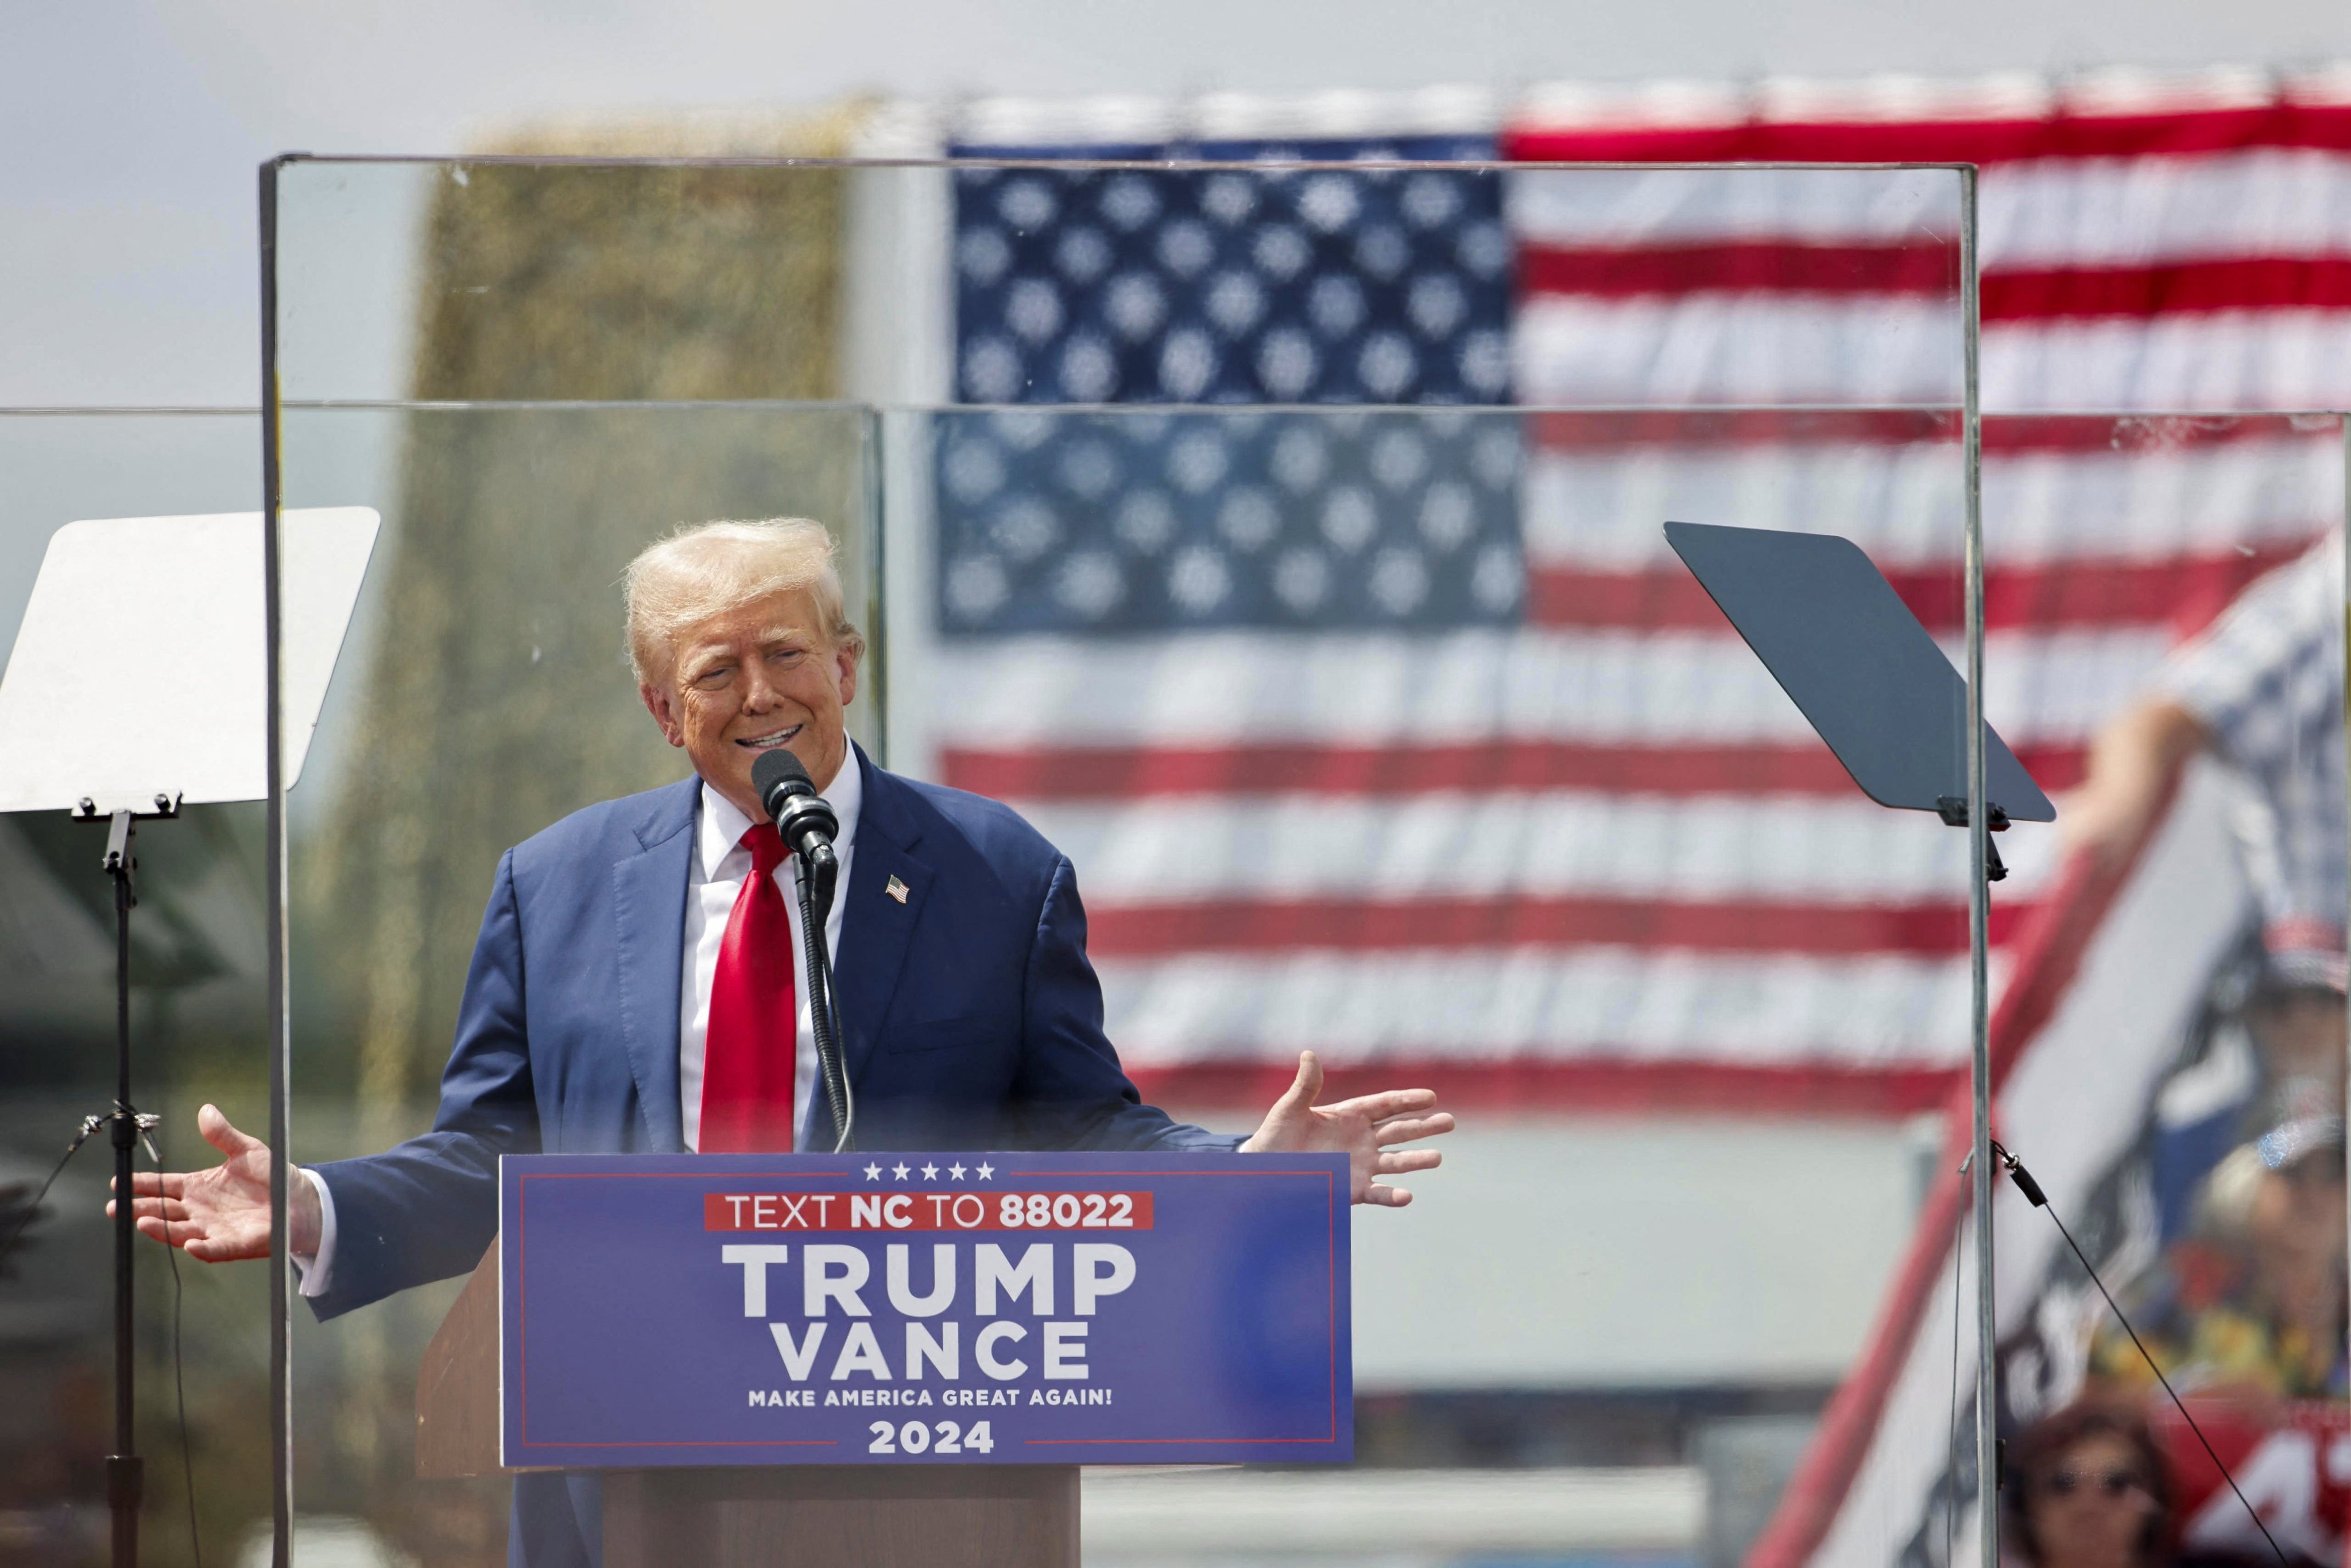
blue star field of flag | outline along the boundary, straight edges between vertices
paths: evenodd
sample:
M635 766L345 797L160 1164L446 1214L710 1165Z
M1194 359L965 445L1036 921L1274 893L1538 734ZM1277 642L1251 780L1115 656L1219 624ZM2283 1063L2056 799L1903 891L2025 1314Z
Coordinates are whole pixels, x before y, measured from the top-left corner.
M941 628L951 634L1153 631L1193 628L1421 628L1515 623L1524 591L1516 510L1521 442L1516 416L1463 406L1508 403L1511 257L1498 173L1458 170L1289 168L1217 171L964 167L954 176L955 371L959 400L994 409L941 415L935 436ZM1309 161L1491 158L1490 140L1446 138L1367 142L1204 144L1179 150L1187 159ZM1177 149L1056 149L1062 158L1167 159ZM1290 405L1286 411L1199 409L1201 404ZM1372 411L1410 404L1452 406L1419 413ZM1019 410L1019 404L1087 404L1094 408Z

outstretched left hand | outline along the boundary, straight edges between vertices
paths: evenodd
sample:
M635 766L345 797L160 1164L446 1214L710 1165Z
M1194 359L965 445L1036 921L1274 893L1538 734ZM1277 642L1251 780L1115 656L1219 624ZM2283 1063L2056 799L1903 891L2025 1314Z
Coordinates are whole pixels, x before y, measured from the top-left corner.
M1350 1158L1352 1201L1399 1208L1412 1202L1411 1191L1374 1179L1437 1168L1443 1156L1436 1149L1392 1151L1391 1147L1452 1131L1455 1117L1436 1107L1436 1092L1426 1089L1390 1090L1318 1106L1312 1103L1322 1086L1323 1071L1313 1052L1301 1052L1297 1080L1270 1110L1259 1128L1241 1147L1241 1152L1345 1152Z

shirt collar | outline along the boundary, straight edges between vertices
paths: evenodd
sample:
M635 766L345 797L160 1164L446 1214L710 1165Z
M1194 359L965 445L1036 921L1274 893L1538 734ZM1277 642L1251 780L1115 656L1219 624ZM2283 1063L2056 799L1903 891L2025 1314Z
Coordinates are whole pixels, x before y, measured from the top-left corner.
M750 818L725 796L705 784L700 792L701 806L697 834L697 858L704 881L716 879L727 855L737 852L742 836L753 826ZM836 857L845 861L852 846L862 806L862 783L861 762L852 745L825 796L841 823L834 842Z

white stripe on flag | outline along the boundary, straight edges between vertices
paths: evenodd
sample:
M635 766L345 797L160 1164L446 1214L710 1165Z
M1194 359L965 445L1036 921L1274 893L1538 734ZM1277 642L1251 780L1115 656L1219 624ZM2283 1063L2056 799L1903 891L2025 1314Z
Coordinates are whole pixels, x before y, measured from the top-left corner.
M2144 265L2154 262L2252 256L2351 255L2351 157L2324 149L2265 147L2196 156L2059 158L1995 166L1983 173L1980 186L1980 231L1986 270Z
M2315 148L2264 147L2183 156L2064 157L1991 165L1980 177L1979 212L1981 253L1986 271L2140 266L2171 261L2351 254L2351 156ZM1511 175L1506 211L1512 229L1524 243L1586 249L1783 242L1822 246L1953 244L1958 214L1957 182L1940 171L1782 170L1524 170Z
M1515 393L1521 404L1573 407L1792 404L1956 406L1960 383L1957 307L1913 296L1699 292L1627 299L1540 294L1521 305L1512 344ZM1990 323L1982 332L1981 395L1987 412L2320 410L2351 403L2351 309L2275 308Z
M1959 565L1964 530L1959 445L1955 442L1536 451L1526 470L1521 522L1529 561L1629 571L1675 563L1659 524L1667 517L1845 535L1862 545L1882 567ZM2154 562L2171 556L2306 539L2334 520L2343 508L2344 455L2340 437L2330 431L2317 438L2258 440L2156 452L1986 453L1982 470L1986 558L1995 564L2094 559Z
M1997 323L1986 327L1982 339L1981 396L1987 410L2291 410L2340 408L2351 402L2351 309L2269 308L2150 317Z
M1541 294L1524 299L1518 312L1512 344L1515 397L1529 405L1665 407L1700 404L1959 405L1963 348L1958 302L1896 295L1824 297L1775 294L1703 293L1621 299Z
M1009 802L1072 861L1090 907L1218 897L1412 898L1578 894L1678 900L1754 898L1863 905L1967 898L1967 838L1922 813L1886 811L1855 793L1845 799L1716 796L1674 798L1565 791L1528 794L1438 794L1388 798L1279 794L1153 798L1117 803ZM2002 903L2032 898L2052 867L2053 833L2039 825L2020 826L2001 840L2012 874L1998 889Z
M1969 981L1967 960L1879 956L1843 958L1759 956L1595 947L1567 950L1315 952L1271 958L1221 953L1153 961L1097 960L1108 1007L1108 1033L1124 1059L1140 1067L1232 1059L1286 1060L1300 1049L1342 1047L1350 1064L1392 1056L1484 1058L1529 1054L1549 1058L1604 1055L1638 1061L1695 1060L1764 1066L1828 1061L1853 1067L1954 1064L1965 1059Z
M947 640L930 675L936 743L994 750L1040 745L1292 743L1437 744L1520 739L1722 745L1808 738L1811 727L1751 653L1732 635L1478 629L1417 637L1235 631L1083 641L1054 637ZM2011 745L2081 739L2127 699L2163 657L2170 639L2160 628L2105 631L1996 634L1986 637L1986 702L1991 722Z
M1950 170L1719 169L1523 169L1511 171L1507 188L1506 218L1521 241L1592 247L1792 239L1815 244L1956 244L1960 211L1959 180Z

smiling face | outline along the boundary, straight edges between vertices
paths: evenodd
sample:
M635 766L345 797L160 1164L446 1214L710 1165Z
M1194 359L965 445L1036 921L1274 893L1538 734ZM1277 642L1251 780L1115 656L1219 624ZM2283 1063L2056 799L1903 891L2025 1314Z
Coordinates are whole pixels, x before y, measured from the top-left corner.
M787 746L799 758L820 793L828 790L849 753L843 711L855 696L858 648L853 640L838 639L828 630L811 589L790 587L686 623L668 641L664 669L649 671L640 694L672 745L684 749L704 782L759 823L768 820L751 783L752 763L763 751Z

